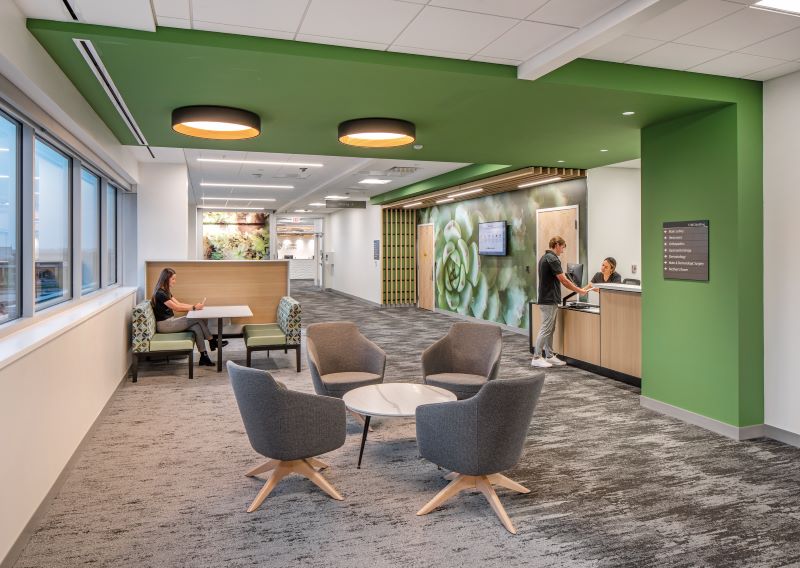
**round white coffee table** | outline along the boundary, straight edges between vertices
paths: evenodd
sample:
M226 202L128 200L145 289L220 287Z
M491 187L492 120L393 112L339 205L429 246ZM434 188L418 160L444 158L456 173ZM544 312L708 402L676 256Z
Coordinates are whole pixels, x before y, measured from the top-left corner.
M453 401L457 399L456 394L441 388L427 385L412 383L382 383L357 388L346 393L343 397L343 401L348 409L359 414L364 415L365 421L357 467L360 468L371 417L375 416L388 417L415 417L416 408L420 405Z

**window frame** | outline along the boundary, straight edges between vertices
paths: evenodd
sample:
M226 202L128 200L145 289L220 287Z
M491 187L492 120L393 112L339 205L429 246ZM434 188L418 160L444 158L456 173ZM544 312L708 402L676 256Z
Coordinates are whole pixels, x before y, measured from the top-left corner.
M105 287L103 279L104 275L102 264L103 231L103 199L104 177L95 170L86 162L80 160L77 170L77 179L81 180L80 190L81 194L80 199L80 228L81 238L80 247L75 249L75 253L78 254L81 261L80 288L80 297L85 297L101 290ZM83 213L82 175L84 171L95 177L97 181L98 200L97 223L98 262L97 287L89 289L84 289L82 277L83 247ZM77 205L73 204L73 210Z
M13 116L0 107L0 117L16 126L16 170L14 194L15 198L15 234L15 276L16 316L0 323L1 328L24 317L23 294L24 287L23 276L23 193L22 189L23 169L23 147L24 143L23 136L24 123Z

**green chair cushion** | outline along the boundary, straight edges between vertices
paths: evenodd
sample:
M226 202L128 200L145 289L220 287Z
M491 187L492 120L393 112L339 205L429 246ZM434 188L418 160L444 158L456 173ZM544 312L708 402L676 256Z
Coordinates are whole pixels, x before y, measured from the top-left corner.
M150 340L150 352L165 351L192 350L194 347L194 334L190 332L181 332L177 333L156 333Z
M264 330L257 335L245 335L245 343L247 347L270 346L284 346L286 343L286 335L281 331L268 331Z
M243 333L246 338L249 334L254 336L259 335L266 331L274 331L283 333L280 327L277 323L271 323L267 324L246 324L243 329Z

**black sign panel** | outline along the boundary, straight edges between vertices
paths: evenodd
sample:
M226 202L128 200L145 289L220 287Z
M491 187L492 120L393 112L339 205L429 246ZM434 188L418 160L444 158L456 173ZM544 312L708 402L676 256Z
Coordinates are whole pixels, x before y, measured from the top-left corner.
M366 209L366 201L360 201L338 200L326 200L325 202L326 208L357 208Z
M709 281L708 265L709 261L709 221L704 219L699 221L669 222L663 223L663 278L668 279L703 281Z

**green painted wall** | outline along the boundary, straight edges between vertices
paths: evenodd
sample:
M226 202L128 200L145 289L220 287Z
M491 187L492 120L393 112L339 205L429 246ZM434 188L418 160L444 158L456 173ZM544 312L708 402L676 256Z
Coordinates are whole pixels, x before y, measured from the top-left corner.
M761 142L760 93L756 89L745 102L648 126L642 132L643 376L642 395L733 425L742 426L763 423L763 318L762 301ZM662 273L662 222L710 219L709 282L664 280Z

